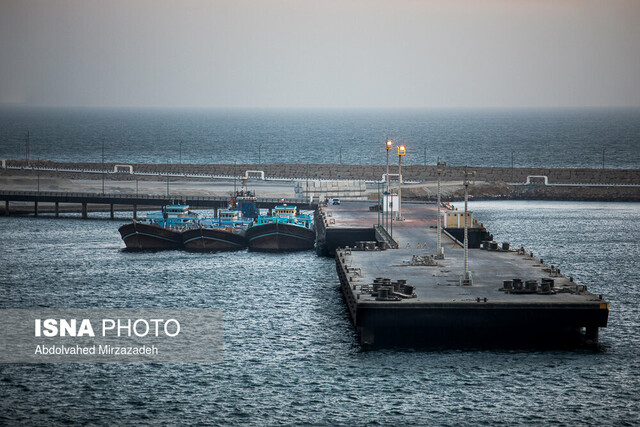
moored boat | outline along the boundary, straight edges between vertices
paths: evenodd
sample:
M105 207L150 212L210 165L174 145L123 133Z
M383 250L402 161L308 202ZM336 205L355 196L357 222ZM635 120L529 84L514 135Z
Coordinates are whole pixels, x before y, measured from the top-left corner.
M135 220L131 223L123 225L118 229L128 250L153 250L180 249L182 246L182 232L187 229L194 227L198 220L197 214L191 213L188 205L169 205L163 207L161 212L154 212L147 214L146 218L140 221Z
M182 243L185 249L193 251L215 251L238 250L246 247L247 243L245 234L247 229L253 220L242 217L240 211L227 209L228 210L221 210L218 217L201 219L198 224L198 227L187 230L182 233Z
M315 241L315 232L311 217L300 213L296 206L276 206L271 214L258 217L254 225L249 228L246 235L248 241L248 245L251 250L276 252L281 251L293 251L313 249Z
M254 193L247 190L245 178L240 191L236 192L230 201L228 209L221 210L216 218L204 218L198 221L198 227L187 230L181 235L184 248L191 251L218 251L239 250L247 247L246 231L252 224L254 220L259 214L257 206L257 199Z

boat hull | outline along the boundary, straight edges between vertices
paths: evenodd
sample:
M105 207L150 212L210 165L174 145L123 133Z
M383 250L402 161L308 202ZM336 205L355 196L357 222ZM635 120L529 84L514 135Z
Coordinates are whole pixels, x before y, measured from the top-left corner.
M184 248L191 251L221 251L240 250L247 247L247 243L244 230L236 232L229 231L221 229L209 228L193 228L182 233L182 240Z
M249 228L246 235L248 242L249 249L257 251L277 252L284 251L297 251L313 249L315 241L315 230L290 224L276 223L266 223Z
M157 250L180 249L182 246L181 232L168 229L155 225L141 223L133 221L132 223L123 225L119 229L122 238L128 250Z

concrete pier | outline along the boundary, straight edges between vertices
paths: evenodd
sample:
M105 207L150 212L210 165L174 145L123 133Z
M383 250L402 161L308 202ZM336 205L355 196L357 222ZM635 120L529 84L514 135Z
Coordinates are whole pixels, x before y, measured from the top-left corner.
M471 286L463 286L464 268L464 251L458 242L446 235L442 237L445 259L434 259L437 252L436 205L414 205L406 203L402 206L406 221L394 222L393 237L399 249L380 250L379 241L353 243L350 248L336 249L336 266L342 290L352 320L364 345L402 344L412 346L435 345L450 345L459 346L497 344L518 345L597 344L598 328L607 326L609 305L602 297L588 292L586 286L578 284L524 250L470 249L469 266L473 280ZM377 221L376 212L371 213L366 203L345 202L341 205L320 208L321 226L331 245L332 229L366 228L366 222Z

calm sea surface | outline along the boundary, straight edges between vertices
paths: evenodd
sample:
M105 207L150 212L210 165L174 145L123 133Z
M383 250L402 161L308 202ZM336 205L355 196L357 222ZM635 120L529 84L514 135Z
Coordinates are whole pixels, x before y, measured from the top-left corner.
M217 308L225 311L224 361L214 365L130 365L118 364L0 365L0 424L44 424L59 423L250 424L303 423L424 425L443 424L640 424L640 244L640 204L612 203L506 202L472 202L475 215L493 232L497 240L523 245L611 302L609 327L602 330L600 351L413 351L409 350L361 351L339 290L333 259L317 257L314 252L275 255L250 253L194 254L183 252L125 253L117 228L123 221L20 217L0 218L0 308L73 307Z
M512 152L515 166L532 167L602 167L603 148L606 168L640 168L640 109L578 110L439 110L301 111L148 110L135 109L127 110L89 109L85 110L12 109L0 107L0 158L25 159L25 139L29 131L31 158L65 161L101 162L101 140L105 140L105 162L178 163L180 155L179 145L182 140L182 161L186 163L258 163L340 163L340 150L345 164L381 164L385 163L383 143L386 137L407 144L408 153L403 162L422 165L427 148L427 162L435 163L437 156L453 165L496 166L511 166Z

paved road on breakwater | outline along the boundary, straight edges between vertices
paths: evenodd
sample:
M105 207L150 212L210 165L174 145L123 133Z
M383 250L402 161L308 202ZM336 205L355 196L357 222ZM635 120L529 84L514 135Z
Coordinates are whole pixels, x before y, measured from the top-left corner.
M137 181L142 189L148 181L162 182L171 181L173 188L186 187L182 182L200 183L187 185L197 194L214 194L209 191L226 179L225 192L234 176L241 177L248 171L262 171L269 182L279 188L267 196L277 197L276 191L282 191L284 187L275 184L279 181L302 180L323 180L350 179L370 181L370 186L381 180L386 169L384 165L286 164L212 164L129 164L125 167L112 163L73 163L42 161L33 161L28 164L23 160L6 160L0 170L0 186L7 190L33 190L35 182L25 181L30 177L52 177L70 180L66 184L52 183L51 191L56 191L55 186L65 186L66 191L82 191L87 187L96 187L88 182L105 179L108 183L118 181L114 189L130 187L127 182ZM471 195L477 199L590 200L607 201L640 201L640 169L590 169L508 168L468 167L476 172L476 185L471 188ZM434 199L436 174L434 166L408 165L403 168L404 181L409 185L403 193L406 199ZM464 167L446 167L442 179L444 183L443 194L450 200L460 199L462 195L461 179ZM390 174L396 173L396 165L390 167ZM284 191L288 193L292 189L287 184ZM260 177L261 173L251 173L255 177ZM256 185L257 179L252 179L252 185ZM531 184L524 185L528 178Z

